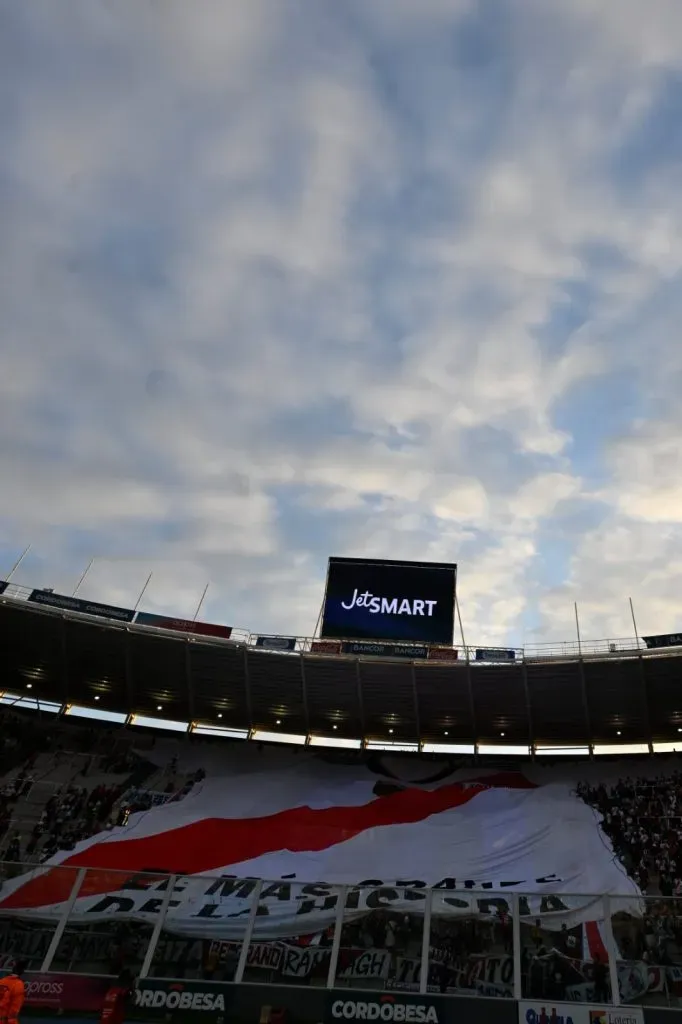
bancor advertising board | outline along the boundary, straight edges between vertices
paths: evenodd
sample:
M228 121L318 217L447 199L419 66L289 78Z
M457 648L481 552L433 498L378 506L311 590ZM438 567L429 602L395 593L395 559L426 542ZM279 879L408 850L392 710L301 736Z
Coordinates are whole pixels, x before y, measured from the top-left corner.
M387 560L372 560L334 557L329 559L328 574L321 633L322 638L390 640L407 643L414 642L451 645L453 638L456 574L456 565L448 563L423 563Z

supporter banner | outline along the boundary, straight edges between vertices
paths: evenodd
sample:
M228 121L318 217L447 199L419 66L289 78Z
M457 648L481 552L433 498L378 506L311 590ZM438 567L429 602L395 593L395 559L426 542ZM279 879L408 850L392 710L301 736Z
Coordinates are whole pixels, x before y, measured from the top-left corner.
M428 656L429 660L445 662L458 660L458 651L452 648L444 647L430 647Z
M428 647L424 645L397 645L381 643L347 641L342 644L342 653L361 656L379 656L391 658L422 659L428 658Z
M313 640L311 644L311 653L318 654L339 654L341 647L340 642L336 641L317 640Z
M456 574L456 564L413 562L348 558L330 558L329 562L321 631L322 638L380 640L409 644L414 643L451 645L453 638Z
M670 647L677 646L682 646L682 633L676 633L674 634L667 634L648 636L642 638L649 649Z
M577 1004L569 1002L556 1002L546 999L540 999L535 1001L520 1001L518 1005L519 1013L519 1024L644 1024L644 1013L640 1007L624 1007L612 1008Z
M0 594L4 593L8 586L8 582L0 580Z
M251 943L247 955L247 967L251 969L264 969L280 972L282 976L304 978L321 969L327 970L331 951L331 946L322 947L318 945L296 946L276 942L272 943ZM337 965L337 978L387 978L392 957L386 950L341 948ZM212 955L223 962L230 957L238 958L241 947L239 943L215 941L209 944L209 962Z
M263 884L255 927L255 940L279 939L321 931L334 925L338 892L326 883L303 884L306 878L327 879L351 886L345 907L348 921L379 909L422 914L430 885L434 887L434 914L489 918L510 908L510 892L519 892L523 918L545 916L548 929L598 919L602 911L601 893L617 896L623 912L641 913L641 897L605 844L593 811L564 783L536 786L517 771L476 776L469 772L431 774L419 763L380 758L372 765L329 763L325 758L303 753L277 767L208 777L184 799L132 814L126 827L87 840L55 857L53 864L89 867L70 919L80 923L132 919L154 924L162 904L168 873L178 874L164 929L171 934L220 939L241 939L258 878L282 880ZM0 898L0 914L52 921L60 914L71 890L72 874L44 866L32 874L6 880ZM159 876L139 875L155 864ZM379 778L390 778L391 786L377 786ZM461 874L450 876L454 864Z
M135 614L133 610L123 608L95 602L88 601L65 595L58 594L47 590L35 589L29 596L27 601L92 616L96 616L123 622L132 622Z
M375 979L388 977L392 954L384 950L340 949L336 978L351 979L370 978ZM289 946L284 949L281 972L283 976L299 978L304 978L315 972L316 968L328 967L331 949L314 946L302 949Z
M246 967L251 969L260 968L271 970L279 970L282 963L283 952L287 947L279 943L251 943L248 950ZM215 940L208 944L208 962L210 963L213 958L217 958L219 962L223 963L231 957L238 958L241 951L241 943Z
M231 637L232 627L222 625L175 618L150 613L138 612L135 621L136 625L146 626L192 634L227 639Z
M35 963L43 963L54 933L53 925L17 928L15 919L2 919L0 923L0 970L9 970L17 959L28 959ZM60 942L60 956L73 963L94 965L96 969L91 973L101 975L108 973L111 960L111 933L105 930L85 932L67 929ZM192 938L171 937L162 933L155 955L158 962L169 965L200 959L202 950L202 941Z
M513 998L513 957L505 955L491 956L472 955L449 963L446 951L437 947L431 947L429 951L429 962L432 967L436 966L444 971L444 979L447 990L467 994ZM399 989L411 989L419 987L421 972L421 963L417 959L397 957L395 977L389 981L388 987ZM429 984L429 991L439 991L439 987Z
M256 647L264 649L279 651L294 651L296 644L296 638L290 637L258 636L256 642Z
M498 662L508 662L515 661L516 657L516 651L508 649L497 649L479 648L475 650L475 661Z
M446 951L432 946L429 953L430 966L438 965L443 972L443 980L448 991L481 996L513 998L513 957L509 955L472 955L450 961ZM637 1000L647 993L664 991L666 968L650 967L642 962L631 963L619 962L617 968L622 1002L628 1003ZM550 964L555 956L560 956L566 965L567 981L564 994L566 1000L573 1002L594 1002L594 986L592 980L593 962L573 960L555 951L540 959ZM411 989L420 984L421 962L416 959L397 957L395 976L388 983L388 987ZM439 987L429 983L429 991L439 991Z
M256 884L254 879L224 878L218 881L195 876L178 879L163 927L169 933L205 938L216 936L236 940L242 938ZM267 883L261 892L254 932L257 941L306 935L333 927L339 895L333 887L321 883L308 885L285 882ZM70 917L71 923L92 924L102 921L117 923L133 920L153 925L162 906L167 878L148 885L140 874L96 896L79 896ZM378 909L398 914L423 914L428 892L420 881L414 886L388 882L374 887L352 889L347 893L344 915L345 920L358 920ZM502 895L470 894L463 890L450 891L436 890L433 900L433 911L443 917L490 920L496 919L500 911L511 913L511 899ZM534 919L547 915L547 928L594 912L594 899L561 896L520 896L520 910L523 918ZM16 909L15 916L20 918L46 920L58 918L63 909L62 904L50 904L37 908ZM112 871L91 871L87 875L111 878Z

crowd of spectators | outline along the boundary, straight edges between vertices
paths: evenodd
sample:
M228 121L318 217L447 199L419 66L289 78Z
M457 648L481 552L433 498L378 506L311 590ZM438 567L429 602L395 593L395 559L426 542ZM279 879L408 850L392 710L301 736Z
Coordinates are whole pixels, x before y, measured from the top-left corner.
M77 843L102 830L120 823L122 798L137 784L137 799L124 802L125 817L152 804L142 788L144 776L155 768L134 752L118 731L63 723L56 727L54 718L17 713L4 708L0 720L0 777L10 778L0 789L0 860L15 866L6 871L10 875L18 871L20 862L46 861L61 850L72 850ZM89 787L86 782L94 773L98 776L123 776L122 780ZM168 798L176 797L178 788L186 792L184 779L167 783ZM67 780L61 786L50 783L57 767Z
M49 798L39 820L34 827L26 847L26 854L31 858L40 847L40 859L44 862L60 850L73 850L77 843L113 824L110 818L114 805L122 795L124 787L119 785L100 785L89 791L84 787L71 785Z
M648 780L625 778L609 786L602 784L593 787L583 782L577 789L578 795L602 815L602 828L611 841L616 855L643 893L651 893L665 897L682 896L682 771Z

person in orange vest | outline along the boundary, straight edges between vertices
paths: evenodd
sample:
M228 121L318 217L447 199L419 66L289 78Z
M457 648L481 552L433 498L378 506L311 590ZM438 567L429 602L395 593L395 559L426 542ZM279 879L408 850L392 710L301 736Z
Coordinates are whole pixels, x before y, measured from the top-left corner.
M132 993L133 985L130 973L127 969L123 969L114 985L109 988L105 996L100 1018L101 1024L123 1024Z
M18 1024L19 1015L23 1006L25 995L25 987L23 978L26 968L26 963L20 960L15 963L13 971L5 977L0 978L0 1019L7 1024Z

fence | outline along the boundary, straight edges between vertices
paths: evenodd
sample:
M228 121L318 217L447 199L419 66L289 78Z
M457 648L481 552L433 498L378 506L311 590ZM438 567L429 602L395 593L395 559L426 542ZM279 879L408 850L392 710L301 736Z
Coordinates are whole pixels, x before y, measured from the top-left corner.
M5 863L0 906L0 963L7 965L11 958L26 958L31 972L98 977L117 974L125 966L141 979L217 981L459 995L678 1006L682 992L682 900L627 896L552 894L550 884L533 893L490 889L426 887L420 882L344 885L250 878L170 875L161 870L135 874L67 866L29 868Z

